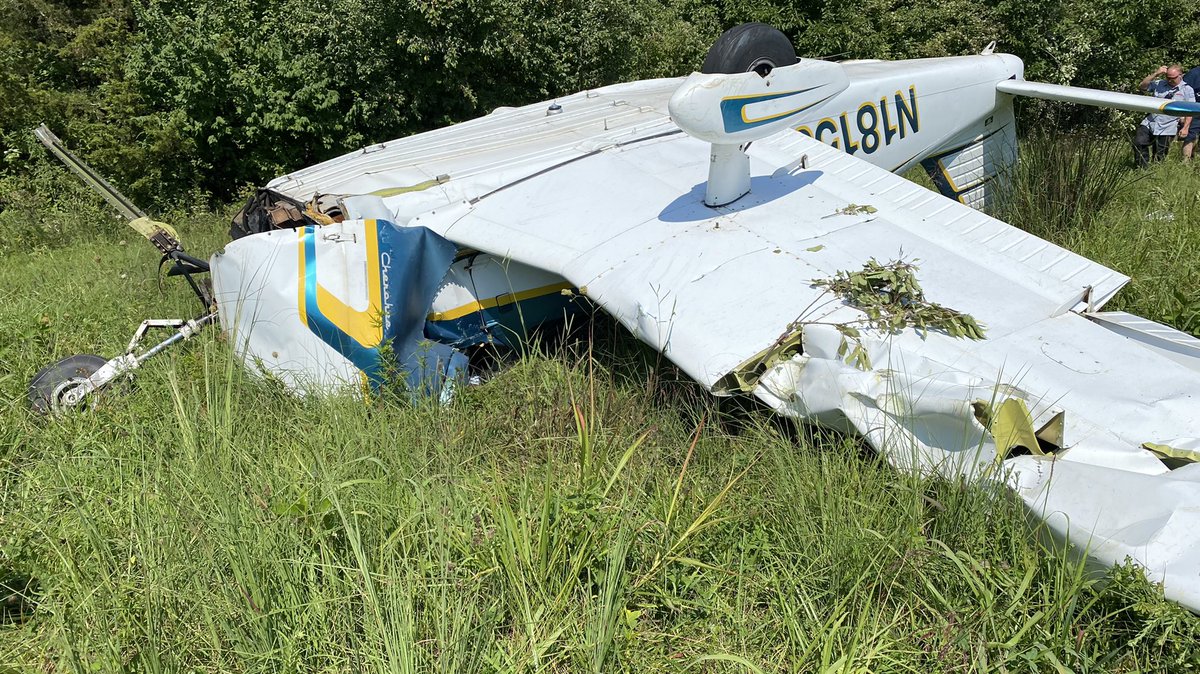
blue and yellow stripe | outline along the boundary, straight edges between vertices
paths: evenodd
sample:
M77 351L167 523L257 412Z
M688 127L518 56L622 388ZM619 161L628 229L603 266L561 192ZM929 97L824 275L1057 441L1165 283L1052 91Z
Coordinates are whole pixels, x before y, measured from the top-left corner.
M725 133L734 133L758 127L771 122L797 114L826 101L829 97L789 110L760 117L749 117L746 108L752 104L775 100L808 92L820 87L810 87L810 88L770 94L758 94L726 97L722 99L720 105Z
M368 308L364 311L355 310L320 285L317 276L316 253L316 226L306 226L297 230L299 238L298 263L298 305L300 321L323 341L363 371L374 384L381 380L379 347L383 338L378 226L375 220L364 221L367 255L367 272Z

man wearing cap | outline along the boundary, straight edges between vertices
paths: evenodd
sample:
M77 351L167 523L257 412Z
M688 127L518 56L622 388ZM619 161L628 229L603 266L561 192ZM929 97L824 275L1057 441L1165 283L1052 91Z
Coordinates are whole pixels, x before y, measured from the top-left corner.
M1135 161L1139 167L1145 167L1152 161L1160 161L1167 155L1172 140L1176 137L1185 138L1188 134L1191 118L1185 117L1181 119L1173 115L1157 114L1149 114L1139 124L1134 141ZM1183 81L1183 70L1177 63L1169 66L1161 66L1142 80L1138 88L1158 98L1170 100L1195 102L1195 90Z

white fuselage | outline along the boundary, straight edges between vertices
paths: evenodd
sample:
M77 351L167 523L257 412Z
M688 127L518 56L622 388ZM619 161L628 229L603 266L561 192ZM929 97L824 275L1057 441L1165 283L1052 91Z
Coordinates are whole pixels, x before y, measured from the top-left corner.
M1173 469L1160 456L1200 458L1200 340L1130 315L1096 313L1129 278L966 206L986 203L993 181L1016 156L1010 89L1020 90L1021 62L1013 56L987 54L973 57L815 65L811 87L798 80L805 63L760 84L743 73L636 82L575 94L372 147L278 178L267 188L301 202L335 194L345 221L243 237L212 258L212 274L222 323L243 361L296 389L352 387L383 354L387 323L403 322L444 345L468 346L523 333L523 324L548 321L582 294L710 391L750 393L779 413L855 431L899 468L945 474L1002 477L1053 533L1107 565L1133 558L1178 602L1200 611L1199 461ZM920 261L920 282L930 301L970 315L987 329L982 339L958 339L950 331L862 329L864 313L815 284L878 260ZM744 156L749 192L715 208L705 205L716 145ZM438 263L399 265L398 232L437 235ZM1037 87L1044 95L1142 108L1139 97ZM432 308L423 289L417 301L388 283L406 269L425 270ZM894 174L919 164L928 171L944 198ZM696 95L691 120L671 116L688 104L687 82Z
M996 92L997 82L1023 76L1023 64L1016 56L1004 54L903 61L875 61L842 63L849 76L849 86L832 100L798 115L792 127L823 142L882 168L895 172L907 171L924 159L954 144L987 134L1012 120L1012 97Z
M347 217L390 215L401 224L420 214L482 195L598 149L677 129L668 115L667 102L683 81L683 77L620 84L556 99L562 113L549 115L547 102L502 110L461 124L371 146L275 179L266 187L303 202L317 194L358 195L343 209ZM790 119L788 127L868 162L894 172L904 172L924 161L944 193L976 207L985 201L986 181L1005 163L996 156L1015 157L1015 153L983 151L985 138L1003 148L1015 140L1011 96L996 92L997 82L1022 77L1023 63L1013 55L995 54L901 61L860 61L822 65L843 69L847 83L841 92ZM467 282L469 265L484 266L478 257L458 261L433 308L432 316L458 316L497 297L527 297L539 289L557 288L561 282L548 282L544 275L509 262L503 284L496 285L491 277ZM396 192L440 176L446 180L423 190ZM374 200L380 203L364 210L362 203Z

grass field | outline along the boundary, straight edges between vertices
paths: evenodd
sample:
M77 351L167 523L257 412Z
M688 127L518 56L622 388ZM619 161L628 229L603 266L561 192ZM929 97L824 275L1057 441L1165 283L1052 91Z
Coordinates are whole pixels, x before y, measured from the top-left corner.
M345 398L299 400L244 374L214 330L146 366L133 387L104 396L94 411L58 419L37 419L25 410L25 384L41 364L74 352L117 353L142 318L194 313L183 283L159 284L152 249L83 198L67 214L0 213L0 347L0 584L0 672L143 672L724 672L1192 671L1200 667L1200 619L1170 603L1132 567L1089 576L1071 551L1044 547L1020 504L1001 491L898 475L852 439L779 424L755 408L719 406L600 319L584 338L532 353L444 409L409 406L385 395L367 405ZM1053 198L1015 207L1009 215L1135 278L1113 306L1200 331L1200 176L1174 163L1119 181L1109 198L1063 214ZM173 218L193 251L213 250L224 239L225 217L209 214Z

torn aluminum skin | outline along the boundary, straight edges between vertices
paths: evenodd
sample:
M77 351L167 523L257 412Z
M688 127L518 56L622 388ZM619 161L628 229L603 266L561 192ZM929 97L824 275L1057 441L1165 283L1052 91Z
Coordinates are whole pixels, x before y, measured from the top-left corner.
M679 80L624 84L558 99L562 114L546 115L547 103L494 113L483 119L369 148L278 179L269 188L304 202L325 193L390 213L397 227L426 228L459 246L567 282L717 395L742 387L780 414L856 432L900 470L1002 481L1056 534L1104 565L1134 559L1176 602L1200 611L1200 469L1191 461L1200 446L1200 343L1191 337L1128 315L1096 313L1129 279L1113 271L890 173L936 153L944 136L908 161L865 161L790 130L756 141L749 148L751 193L730 204L712 209L703 204L710 146L678 131L665 107ZM971 315L986 327L985 340L957 339L935 331L861 332L871 365L866 371L846 362L837 323L860 321L862 314L812 282L859 269L870 259L915 261L928 300ZM242 282L222 283L222 264L214 260L225 329L239 334L238 297L259 292ZM290 316L274 327L260 323L255 330L303 331L291 319L296 292L259 302L259 317L279 308ZM953 107L953 100L923 99L923 110ZM256 269L263 288L272 285L271 267ZM423 184L428 188L396 193L396 186ZM227 247L225 256L240 255L241 240Z

